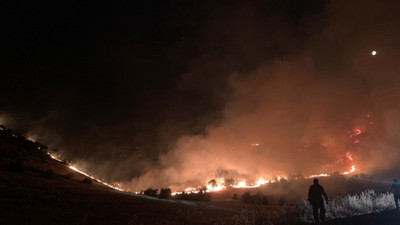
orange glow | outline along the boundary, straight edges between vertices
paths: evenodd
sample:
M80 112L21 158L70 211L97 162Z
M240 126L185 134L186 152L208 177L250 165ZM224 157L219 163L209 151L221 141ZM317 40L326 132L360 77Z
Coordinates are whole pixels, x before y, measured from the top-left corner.
M350 153L348 151L346 154L346 158L350 160L351 161L353 161L353 159Z
M56 156L56 155L49 152L46 153L53 159L59 162L62 162L61 158L58 156Z
M120 188L115 185L109 184L99 179L98 179L91 175L80 170L76 167L71 165L69 165L68 168L77 172L100 183L106 186L119 191L124 191L124 190ZM58 156L53 153L47 152L48 155L53 159L59 162L63 162L62 161L61 157Z
M358 128L354 128L352 131L348 131L349 137L353 139L353 143L357 144L360 143L360 138L358 137L361 133L362 135L362 130Z
M270 183L270 181L268 180L263 179L265 178L259 178L257 181L257 185L259 186Z
M246 181L240 181L240 182L232 187L237 188L243 188L250 187L246 185Z
M186 193L199 193L200 192L198 188L188 187L190 188L187 188L183 191Z
M352 167L351 165L351 170L349 171L343 172L343 175L346 175L352 173L356 171L355 165L353 165Z
M79 173L96 181L106 186L119 191L124 191L124 190L118 187L117 187L114 185L109 184L88 174L71 165L70 164L69 168Z
M347 132L350 133L350 138L360 135L362 133L361 129L357 128L355 128L350 132L351 131Z
M259 187L263 185L274 183L283 179L288 179L283 176L278 176L274 179L266 179L262 177L257 178L256 183L248 184L246 180L242 180L233 185L226 186L224 178L217 179L214 183L207 185L205 191L208 192L216 192L227 189L228 187L233 188L255 188ZM114 185L107 183L102 180L98 179L91 175L87 173L82 171L75 166L69 165L68 167L73 170L104 185L113 189L120 191L126 191L121 189L118 184ZM184 191L178 192L173 192L170 194L174 196L178 194L189 193L199 193L202 189L200 186L198 187L189 187L184 189ZM328 177L331 175L327 173L323 173L319 174L316 174L303 177L307 179L319 177ZM352 165L350 170L339 174L343 175L347 175L352 173L356 171L356 166ZM61 158L51 153L47 152L50 157L57 161L62 162ZM345 156L349 161L354 161L352 156L348 151Z
M305 178L309 178L324 177L328 177L329 175L330 174L322 173L321 174L311 175Z

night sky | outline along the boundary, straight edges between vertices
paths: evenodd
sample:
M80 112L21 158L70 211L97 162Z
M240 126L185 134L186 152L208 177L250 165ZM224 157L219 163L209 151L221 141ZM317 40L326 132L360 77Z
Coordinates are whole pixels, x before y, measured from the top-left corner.
M0 9L1 70L0 105L0 122L17 131L44 144L91 173L109 180L127 182L135 189L153 185L177 186L191 184L202 184L212 178L224 176L234 178L258 175L270 176L300 172L305 174L347 169L348 164L343 157L348 152L352 153L362 172L390 174L400 168L394 164L400 157L400 38L400 3L391 0L379 1L262 0L248 1L179 1L124 1L107 3L75 1L45 3L35 2L3 3ZM351 137L353 129L362 129L361 137ZM256 149L251 147L255 143L261 145ZM370 55L373 50L378 51L375 56Z

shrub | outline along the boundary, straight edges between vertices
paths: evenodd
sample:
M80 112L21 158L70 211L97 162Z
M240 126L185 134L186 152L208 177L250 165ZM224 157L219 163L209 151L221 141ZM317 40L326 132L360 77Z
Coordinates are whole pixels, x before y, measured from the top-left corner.
M143 192L144 194L145 195L153 197L156 197L157 195L158 189L155 189L149 188L147 189Z
M249 204L247 203L252 203L252 197L249 191L245 191L247 192L244 192L241 198L244 203Z
M159 196L159 198L165 199L169 199L171 197L171 193L172 193L170 188L161 188Z
M269 203L269 202L266 196L265 196L260 193L255 194L257 195L251 195L249 191L246 191L242 196L241 198L244 203L249 204L249 203L253 204L257 204L268 205Z
M211 201L211 194L202 191L198 193L184 193L176 195L175 198L180 200L197 201Z
M238 200L238 195L235 193L234 192L232 199L234 200Z

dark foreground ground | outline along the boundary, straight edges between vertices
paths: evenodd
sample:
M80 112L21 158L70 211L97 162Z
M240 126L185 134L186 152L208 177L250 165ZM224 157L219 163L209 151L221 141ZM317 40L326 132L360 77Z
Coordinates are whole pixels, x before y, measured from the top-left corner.
M391 210L393 211L386 211L378 213L356 216L344 219L340 219L327 222L326 225L393 225L400 224L400 212L395 210Z
M220 224L266 224L259 218L254 221L247 221L254 219L248 214L240 213L241 206L226 204L194 202L166 200L159 200L122 193L100 186L58 177L44 177L34 172L21 172L0 171L0 187L1 195L0 208L1 224L35 225L60 224L86 225L93 224L120 224L124 225L149 224ZM389 225L400 224L400 211L386 211L384 212L341 219L326 222L327 225L353 225L357 224L364 225Z
M208 207L201 204L183 201L178 202L172 201L158 200L117 192L101 186L60 178L46 178L42 177L37 174L30 174L31 176L24 174L2 171L0 173L0 224L36 224L40 225L51 224L83 224L87 225L92 224L124 224L128 225L145 224L213 224L217 219L229 222L236 211L224 207ZM198 223L191 223L197 219Z

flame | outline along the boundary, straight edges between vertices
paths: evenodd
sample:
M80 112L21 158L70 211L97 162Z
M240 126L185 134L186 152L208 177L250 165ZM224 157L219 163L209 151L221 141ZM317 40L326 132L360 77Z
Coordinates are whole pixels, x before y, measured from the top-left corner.
M343 175L346 175L352 173L356 171L355 165L352 165L350 171L343 172Z
M69 168L85 176L97 181L98 182L106 186L119 191L124 191L124 190L118 187L116 187L116 186L105 182L91 175L86 173L71 165L70 164Z
M59 162L63 162L62 161L61 157L58 156L53 153L47 152L48 155L53 159Z
M185 189L185 193L198 193L201 191L197 188L189 187Z
M361 133L362 135L362 130L359 128L354 128L353 130L349 131L348 132L350 138L353 139L353 143L357 144L360 143L360 138L358 137Z
M257 181L257 185L259 186L264 185L272 182L268 180L266 180L263 178L259 178Z
M124 191L124 190L120 188L115 185L110 184L103 181L89 174L82 171L76 167L71 165L69 165L68 168L77 172L98 182L106 186L119 191ZM47 152L48 155L53 159L59 162L63 162L63 160L58 156L53 153Z
M233 186L235 188L245 188L250 187L252 186L247 186L246 183L246 181L240 181L238 184Z
M362 132L360 128L354 128L350 133L349 131L350 135L348 135L352 138L353 137L360 135Z
M224 190L228 188L255 188L259 187L263 185L274 183L283 179L288 179L284 176L278 176L274 179L266 179L262 177L259 177L254 184L248 184L246 180L242 180L233 185L226 186L224 178L221 178L214 182L207 185L206 188L197 187L189 187L184 189L184 191L173 192L170 194L174 196L185 193L199 193L200 191L211 192L216 192ZM79 169L76 166L70 165L67 167L77 172L98 182L106 186L119 191L126 191L116 185L113 185L108 183L93 176ZM331 175L327 173L322 173L320 174L310 175L305 177L305 178L328 177ZM64 162L61 158L53 153L47 152L48 155L53 159L60 162ZM356 171L356 166L352 165L350 170L339 174L343 175L347 175L352 173ZM354 160L351 154L348 151L345 156L348 160L353 162ZM361 133L356 132L358 136ZM137 194L139 192L133 192Z
M326 177L328 177L331 175L326 173L322 173L320 174L311 175L307 177L306 178ZM348 171L346 171L339 174L343 175L347 175L352 173L356 171L356 169L355 165L352 165L350 170ZM348 151L345 156L346 160L347 159L351 162L355 161L354 160L354 159L350 153ZM360 132L356 131L357 135L361 133L362 132L358 129Z
M320 173L322 174L311 175L305 178L309 178L324 177L329 177L330 175L326 173Z
M207 185L207 192L213 192L222 190L226 188L225 185L219 184L216 186Z
M348 151L346 154L346 158L351 161L353 161L353 159L350 153Z

